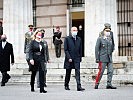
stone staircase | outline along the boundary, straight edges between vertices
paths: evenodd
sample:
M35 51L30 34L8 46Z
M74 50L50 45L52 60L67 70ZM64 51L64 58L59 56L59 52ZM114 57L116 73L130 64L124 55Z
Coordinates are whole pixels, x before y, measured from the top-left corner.
M128 61L128 58L126 57L114 57L114 64L113 62L114 70L113 83L121 85L123 84L125 85L129 84L133 84L133 63L132 61ZM47 83L50 84L63 84L64 82L65 72L64 68L63 70L64 57L59 58L55 58L53 57L50 62L47 66L48 71L47 74ZM85 84L94 83L96 75L98 71L98 64L96 63L95 62L94 58L90 57L83 57L81 65L81 78L82 84ZM20 63L15 63L14 67L13 65L10 72L8 73L10 74L12 78L8 81L11 83L29 83L30 81L30 72L28 70L28 66L26 62L25 61ZM71 84L76 84L75 79L75 73L73 69L72 71L71 80ZM101 83L104 83L107 79L107 70L105 70L105 72L101 81ZM1 74L0 76L1 78Z

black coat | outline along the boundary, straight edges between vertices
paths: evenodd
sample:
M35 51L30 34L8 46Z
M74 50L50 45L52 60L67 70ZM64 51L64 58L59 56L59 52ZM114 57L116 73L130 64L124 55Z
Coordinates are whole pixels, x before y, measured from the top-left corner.
M33 65L29 66L29 68L30 66L29 71L37 71L39 67L42 67L42 70L45 70L45 66L43 65L45 61L45 57L44 53L45 49L44 44L43 42L40 42L40 44L42 47L41 51L40 52L39 42L35 41L37 40L32 40L30 44L29 51L29 59L32 60L33 58L34 62L34 67ZM36 54L39 52L42 54L40 55Z
M53 37L53 41L54 45L58 45L63 43L62 42L61 38L62 32L55 32Z
M2 42L0 42L0 71L10 71L10 56L11 58L11 63L14 63L14 56L12 44L11 44L7 42L3 50L2 46Z
M76 69L80 69L80 64L82 57L82 47L81 38L77 36L75 41L74 38L71 36L67 36L64 41L64 47L65 55L64 68L67 69L72 69L72 68ZM71 63L70 64L69 59L72 59L73 62Z

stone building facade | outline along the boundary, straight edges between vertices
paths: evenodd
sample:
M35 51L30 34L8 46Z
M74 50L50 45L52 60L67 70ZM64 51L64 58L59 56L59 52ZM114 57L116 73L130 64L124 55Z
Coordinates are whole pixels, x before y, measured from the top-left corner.
M19 59L20 60L24 58L23 50L24 40L24 34L27 30L27 25L30 24L34 24L35 27L39 28L43 28L47 31L45 36L47 41L49 45L49 48L51 52L51 56L54 56L54 46L52 42L53 30L56 26L60 26L63 34L62 35L62 40L63 40L65 36L69 35L71 25L72 26L77 26L79 30L79 35L82 39L83 45L83 55L88 57L89 56L94 57L94 52L95 42L97 38L99 33L104 27L104 23L110 23L111 25L112 30L114 33L115 47L115 51L114 55L121 56L132 56L132 36L132 25L132 7L133 3L132 0L123 1L119 0L98 0L94 3L93 0L20 0L22 1L14 0L0 0L0 18L3 22L4 31L8 36L9 41L13 43L17 60ZM80 26L83 29L79 29ZM62 51L63 51L63 44L62 46ZM62 54L64 57L63 53Z
M64 54L63 49L63 44L62 47L62 56L59 60L55 58L54 46L52 42L53 30L56 26L60 26L62 33L62 40L69 34L71 26L77 26L79 30L78 35L81 37L83 45L83 63L81 64L82 74L80 75L87 76L84 78L88 78L88 74L90 75L89 79L96 75L97 69L97 64L95 64L94 53L96 40L99 35L99 32L103 30L104 26L104 23L111 23L111 28L114 33L115 47L115 51L113 54L115 66L117 68L115 71L115 75L116 80L118 79L122 80L125 74L130 74L131 76L132 70L131 63L128 62L128 57L131 61L132 59L133 30L133 25L132 16L133 4L132 0L94 0L79 0L0 0L0 18L3 22L4 33L6 33L9 41L13 44L14 48L15 59L16 63L12 72L10 73L17 73L19 67L19 72L23 74L28 72L24 72L27 67L25 62L24 45L24 35L28 28L27 26L30 24L34 24L35 27L40 28L44 28L46 32L45 37L47 42L48 42L51 60L53 62L49 66L49 74L56 74L57 69L61 78L64 74L63 65ZM127 76L130 77L133 81L133 77Z

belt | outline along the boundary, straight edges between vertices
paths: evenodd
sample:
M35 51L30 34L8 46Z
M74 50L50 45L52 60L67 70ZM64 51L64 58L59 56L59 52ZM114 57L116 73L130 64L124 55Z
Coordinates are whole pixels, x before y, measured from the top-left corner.
M56 36L56 40L60 40L62 39L58 39Z
M36 55L41 55L41 52L35 52Z

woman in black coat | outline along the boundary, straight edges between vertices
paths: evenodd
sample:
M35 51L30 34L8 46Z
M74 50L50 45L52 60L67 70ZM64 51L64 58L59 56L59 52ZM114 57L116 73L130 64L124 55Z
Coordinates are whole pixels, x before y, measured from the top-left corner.
M30 44L29 53L30 64L29 71L31 71L31 81L30 83L31 87L31 91L34 92L34 84L35 78L37 71L39 71L39 75L40 87L40 93L44 93L48 92L44 90L44 72L45 68L44 65L45 67L44 62L45 58L44 53L44 43L42 41L42 32L39 30L37 30L33 36L33 39Z

